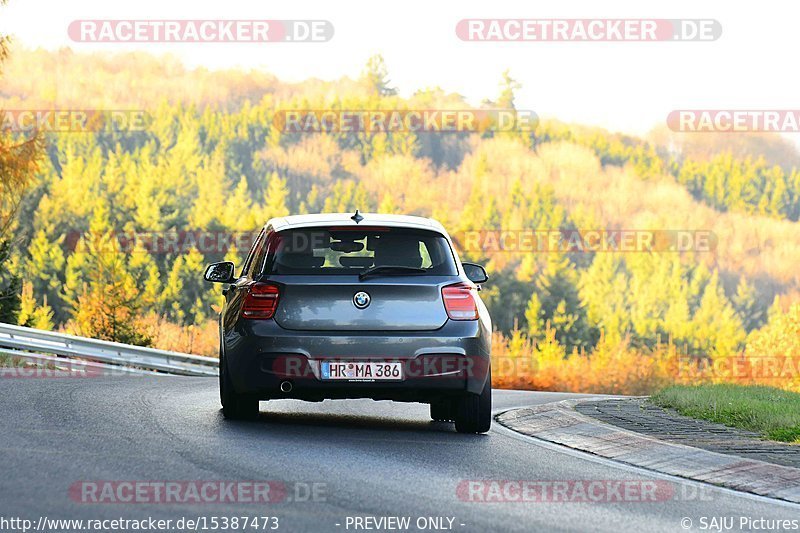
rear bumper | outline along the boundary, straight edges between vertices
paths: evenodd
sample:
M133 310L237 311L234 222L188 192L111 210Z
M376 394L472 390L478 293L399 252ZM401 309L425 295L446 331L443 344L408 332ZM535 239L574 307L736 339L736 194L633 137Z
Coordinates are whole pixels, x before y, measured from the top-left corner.
M379 332L296 331L283 329L272 320L262 321L241 320L223 336L224 363L237 392L265 399L280 398L295 398L315 401L330 398L368 398L404 401L431 401L465 392L479 393L485 384L490 359L491 335L483 321L447 321L443 327L435 331ZM403 381L323 381L320 376L320 363L326 360L349 361L397 361L403 364L404 377ZM280 383L290 381L293 389L288 393L281 392Z

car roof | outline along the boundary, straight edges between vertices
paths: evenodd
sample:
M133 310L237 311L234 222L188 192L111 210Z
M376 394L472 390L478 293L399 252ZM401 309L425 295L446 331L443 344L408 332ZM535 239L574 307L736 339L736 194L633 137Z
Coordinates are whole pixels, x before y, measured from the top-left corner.
M373 226L400 227L432 230L447 235L445 229L438 221L423 217L403 215L367 213L358 213L362 219L358 222L354 221L355 213L331 213L296 215L274 218L267 221L267 226L272 226L275 231L281 231L289 229L308 227L343 226Z

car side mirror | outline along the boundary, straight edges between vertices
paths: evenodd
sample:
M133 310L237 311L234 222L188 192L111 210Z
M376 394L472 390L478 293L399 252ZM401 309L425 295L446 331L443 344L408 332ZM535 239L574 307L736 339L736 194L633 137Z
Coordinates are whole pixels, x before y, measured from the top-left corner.
M488 275L484 267L478 264L473 263L463 262L462 264L465 273L468 279L474 283L478 284L485 283L488 279Z
M223 262L211 263L206 269L204 275L204 279L207 281L217 283L233 283L235 280L235 266L233 262L227 261Z

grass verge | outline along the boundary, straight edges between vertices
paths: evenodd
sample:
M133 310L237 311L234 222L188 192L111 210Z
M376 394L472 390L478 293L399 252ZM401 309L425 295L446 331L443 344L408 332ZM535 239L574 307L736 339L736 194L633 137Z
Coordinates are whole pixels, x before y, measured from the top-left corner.
M784 442L800 443L800 394L770 387L722 384L690 386L671 386L652 396L650 400L658 406L676 409L680 414L694 418L712 421L730 426L757 432L769 439Z

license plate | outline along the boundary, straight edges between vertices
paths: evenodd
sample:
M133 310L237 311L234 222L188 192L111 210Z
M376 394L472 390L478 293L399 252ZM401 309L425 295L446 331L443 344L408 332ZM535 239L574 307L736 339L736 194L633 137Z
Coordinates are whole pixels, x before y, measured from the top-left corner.
M328 362L321 362L321 379L326 380L371 381L397 381L403 379L403 371L401 362Z

